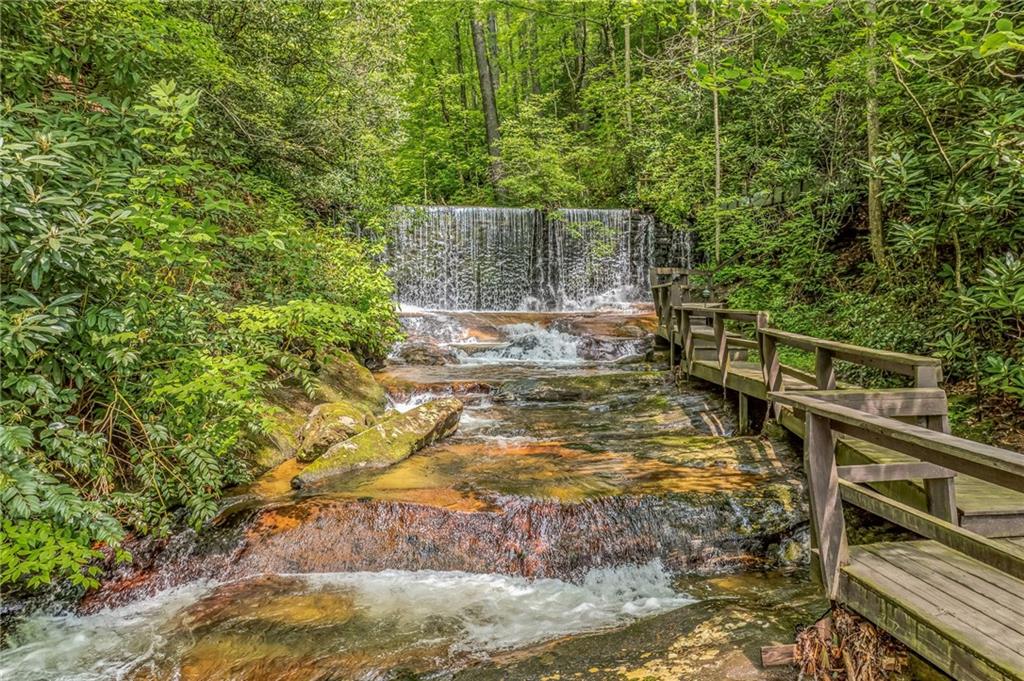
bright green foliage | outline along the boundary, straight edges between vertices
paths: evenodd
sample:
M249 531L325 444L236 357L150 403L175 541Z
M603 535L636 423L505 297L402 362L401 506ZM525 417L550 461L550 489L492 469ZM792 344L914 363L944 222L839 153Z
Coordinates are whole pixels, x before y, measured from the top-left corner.
M521 104L520 115L503 126L500 147L504 171L501 187L508 199L516 204L532 206L565 206L579 204L585 195L585 188L580 177L587 164L587 148L577 146L566 121L549 114L552 97L530 97Z
M417 79L407 94L410 135L399 156L399 180L409 202L504 202L533 206L622 206L646 209L671 225L695 230L710 255L716 228L721 232L721 263L715 263L716 281L738 306L766 308L787 328L897 350L938 353L946 359L947 378L969 380L994 397L1024 398L1024 288L1021 283L1024 234L1024 37L1024 5L1017 0L983 2L878 0L873 25L867 0L778 2L774 0L698 0L694 16L688 2L476 2L475 9L497 42L490 54L500 76L497 92L504 180L495 188L489 184L478 86L468 27L470 6L428 2L414 4L411 64ZM867 184L870 176L880 178L886 262L875 263L867 249ZM740 199L802 182L812 188L782 206L729 208ZM867 101L872 93L878 100L880 139L873 163L867 160ZM717 93L722 182L720 203L715 198L715 133L713 93ZM629 71L626 59L626 23L630 30Z
M397 335L389 280L351 229L374 230L390 201L386 186L373 178L397 128L389 70L352 66L382 46L380 41L351 43L387 19L386 13L365 15L347 4L286 2L204 3L4 3L4 92L1 153L0 238L2 394L0 408L0 581L36 587L61 577L83 586L95 585L96 567L85 567L105 546L116 549L127 532L162 533L169 529L179 508L193 527L212 517L222 488L250 477L249 455L269 413L266 390L293 376L313 390L318 367L334 350L348 349L366 358L382 355Z

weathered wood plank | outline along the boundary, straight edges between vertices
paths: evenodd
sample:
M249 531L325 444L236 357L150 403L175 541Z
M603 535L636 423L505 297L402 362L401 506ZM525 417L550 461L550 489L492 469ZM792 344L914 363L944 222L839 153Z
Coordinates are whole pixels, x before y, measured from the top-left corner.
M1024 679L1024 662L1015 651L977 630L977 613L950 613L948 600L926 584L870 554L865 547L851 547L851 564L844 571L840 599L855 610L880 626L947 673L958 679ZM1010 631L997 638L1012 641L1014 632Z
M927 604L939 609L934 617L959 633L957 642L967 643L973 652L980 653L1009 670L1024 673L1024 638L991 613L987 605L973 598L970 591L962 587L953 591L939 587L932 579L919 577L918 563L906 555L905 542L862 545L856 559L858 565L870 570L877 577L884 577L898 582L902 599L920 605Z
M835 359L846 361L903 375L915 377L915 367L928 366L941 366L941 360L933 357L921 356L880 350L797 334L775 329L763 329L762 333L775 338L777 342L809 352L814 352L819 348L830 351ZM931 387L923 385L919 387Z
M866 483L921 479L940 479L956 477L956 472L927 462L907 462L905 463L873 464L862 464L838 466L839 477L843 480L853 483Z
M844 574L841 585L841 600L846 605L892 635L918 654L952 677L961 681L1001 681L1016 680L1020 677L1008 675L999 668L987 663L964 647L953 645L950 637L934 627L928 614L920 611L895 606L884 595L884 586L867 576Z
M839 479L834 452L834 446L828 421L813 414L808 414L806 420L804 448L804 466L807 477L812 531L819 552L821 576L826 595L832 600L838 593L840 571L847 561L847 543L842 504L838 487Z
M956 501L956 492L955 481L953 477L942 478L938 477L930 478L925 477L924 482L927 508L929 513L954 525L959 525Z
M981 569L965 569L963 564L969 562L981 566L977 561L958 560L954 563L956 552L925 552L918 547L922 542L904 542L890 551L906 557L902 569L929 582L950 594L951 599L961 600L967 607L972 607L986 613L998 622L1016 632L1024 644L1024 582L1015 579L1015 588L1004 588L988 580L994 573L985 566Z
M862 412L807 396L788 393L776 393L771 397L791 407L826 417L831 421L833 430L890 448L921 460L930 462L1017 491L1024 491L1024 455L883 417Z
M877 492L844 480L838 482L842 500L909 530L927 539L931 539L1015 577L1024 579L1024 550L1020 550L1007 543L985 537L897 501L892 500Z
M763 667L786 666L796 664L796 644L781 644L783 645L762 646L760 651L761 659L761 664Z
M921 416L945 414L948 408L947 398L944 390L940 388L908 388L868 389L852 388L854 389L821 390L794 392L850 408L886 417L907 416Z
M832 390L836 388L836 373L833 361L833 356L830 351L820 347L815 348L815 382L818 389L823 390Z

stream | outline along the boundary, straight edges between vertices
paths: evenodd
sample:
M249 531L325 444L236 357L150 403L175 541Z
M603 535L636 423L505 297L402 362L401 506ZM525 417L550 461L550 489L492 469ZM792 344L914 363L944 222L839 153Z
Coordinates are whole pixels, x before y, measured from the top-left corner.
M143 679L326 679L790 678L791 670L759 670L755 653L762 644L790 641L797 626L814 620L824 607L805 574L806 526L799 458L781 436L736 437L730 409L705 388L673 384L661 358L649 352L654 321L648 307L619 306L601 311L545 313L411 311L402 318L410 341L376 377L389 393L392 410L403 412L437 396L457 395L466 404L457 433L388 468L359 471L312 491L291 489L290 480L301 464L286 462L251 485L230 493L219 516L201 533L184 531L152 548L137 565L117 573L75 610L41 610L19 621L0 654L0 677L6 681ZM416 364L410 346L448 356L446 364Z

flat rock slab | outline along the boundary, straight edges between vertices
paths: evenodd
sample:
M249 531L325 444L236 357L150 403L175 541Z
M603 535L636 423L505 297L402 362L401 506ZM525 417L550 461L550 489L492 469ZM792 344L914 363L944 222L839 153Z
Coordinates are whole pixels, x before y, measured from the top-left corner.
M386 467L404 459L422 448L451 434L457 428L464 404L456 398L445 398L426 403L406 413L393 415L377 425L334 445L292 480L293 487L301 489L350 472L360 468L377 468Z

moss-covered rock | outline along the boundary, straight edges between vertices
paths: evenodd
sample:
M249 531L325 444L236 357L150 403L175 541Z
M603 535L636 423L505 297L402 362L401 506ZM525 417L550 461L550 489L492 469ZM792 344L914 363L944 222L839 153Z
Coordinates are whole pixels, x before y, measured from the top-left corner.
M364 408L371 413L382 414L387 404L387 396L385 390L374 378L373 374L349 353L338 353L325 364L320 373L320 392L323 397L323 402L334 402L345 401Z
M376 382L372 373L350 354L338 351L321 369L318 376L319 384L315 398L311 399L297 381L288 381L268 394L268 400L275 409L269 417L271 428L267 438L252 455L254 473L258 475L297 455L305 439L304 432L309 423L309 415L322 403L347 406L333 409L371 417L382 415L386 409L387 397L384 388Z
M334 445L323 455L292 480L293 487L303 488L346 473L357 468L367 468L386 467L406 458L420 449L452 433L457 428L463 405L457 398L446 398L426 403L404 414L396 414L357 435Z
M339 401L321 404L314 408L300 430L298 436L298 446L294 455L300 462L311 462L326 452L330 447L363 431L374 424L376 420L375 414L359 401Z

